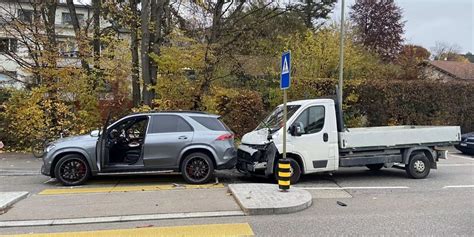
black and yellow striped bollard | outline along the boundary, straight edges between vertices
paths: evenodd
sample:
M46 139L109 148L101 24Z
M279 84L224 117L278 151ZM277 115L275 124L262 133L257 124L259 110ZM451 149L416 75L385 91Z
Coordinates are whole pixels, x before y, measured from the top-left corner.
M289 169L291 168L290 161L287 159L280 159L278 165L278 179L279 189L282 191L286 191L291 188L290 187L291 170Z

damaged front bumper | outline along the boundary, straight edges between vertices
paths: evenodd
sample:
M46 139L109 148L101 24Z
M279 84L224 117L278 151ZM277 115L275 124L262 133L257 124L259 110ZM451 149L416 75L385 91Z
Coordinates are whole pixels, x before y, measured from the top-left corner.
M259 174L263 175L268 176L272 175L274 171L274 162L276 155L276 147L273 142L262 145L258 145L244 144L240 145L237 152L237 162L236 166L237 170L243 173L252 174Z

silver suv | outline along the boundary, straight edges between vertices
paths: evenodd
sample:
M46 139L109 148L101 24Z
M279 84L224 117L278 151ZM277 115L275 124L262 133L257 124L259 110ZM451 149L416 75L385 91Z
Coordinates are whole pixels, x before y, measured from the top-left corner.
M84 183L92 176L103 174L115 174L153 172L161 171L180 172L188 183L196 184L205 183L212 179L215 169L230 169L235 166L236 158L236 150L234 146L234 135L223 122L219 120L219 116L198 112L183 112L156 112L132 114L120 119L109 126L107 121L102 131L96 130L87 135L70 137L57 140L51 143L46 147L41 170L42 174L54 177L65 185L79 185Z

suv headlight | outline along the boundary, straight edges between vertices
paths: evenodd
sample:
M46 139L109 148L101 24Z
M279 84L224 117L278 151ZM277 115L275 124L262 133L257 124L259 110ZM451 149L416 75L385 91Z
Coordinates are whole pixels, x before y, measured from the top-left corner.
M46 152L48 153L56 147L54 146L56 145L52 144L48 146L47 145Z

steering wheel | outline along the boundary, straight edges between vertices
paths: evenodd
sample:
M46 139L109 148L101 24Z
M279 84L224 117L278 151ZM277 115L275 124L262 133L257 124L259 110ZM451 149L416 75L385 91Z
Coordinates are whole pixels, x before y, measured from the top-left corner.
M131 140L131 138L130 138L128 133L124 130L122 130L121 134L119 136L118 142L125 146L129 144Z

